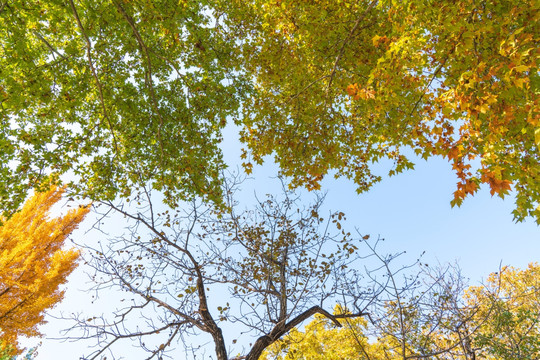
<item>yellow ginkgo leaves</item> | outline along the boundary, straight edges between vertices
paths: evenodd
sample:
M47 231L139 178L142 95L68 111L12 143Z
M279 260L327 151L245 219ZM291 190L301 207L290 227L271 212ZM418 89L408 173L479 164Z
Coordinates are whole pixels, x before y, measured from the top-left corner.
M82 207L69 211L64 216L50 218L49 213L53 205L60 200L63 190L59 188L54 188L47 192L38 193L28 200L20 211L4 222L0 229L0 343L16 345L18 336L39 336L37 326L44 322L43 312L53 306L63 298L63 291L59 291L59 285L65 283L67 277L76 267L79 254L76 250L62 250L65 240L84 218L90 207ZM21 349L14 348L15 353Z

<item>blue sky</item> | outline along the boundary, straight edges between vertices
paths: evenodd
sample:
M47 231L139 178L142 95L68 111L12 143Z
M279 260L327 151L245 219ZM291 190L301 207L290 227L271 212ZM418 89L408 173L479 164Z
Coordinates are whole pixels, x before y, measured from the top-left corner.
M540 261L540 229L531 218L522 223L515 223L512 218L513 200L510 196L504 200L490 195L488 189L483 189L473 197L466 199L461 208L451 208L450 203L456 180L449 163L442 159L431 159L427 161L418 160L415 170L384 179L367 193L357 195L353 182L343 179L326 178L322 184L322 190L327 192L325 206L327 211L343 211L347 217L346 227L352 231L355 227L362 233L385 238L382 252L408 251L404 260L413 262L422 252L426 252L422 261L432 264L457 261L466 277L470 278L470 284L477 284L491 272L497 271L500 264L524 267L531 262ZM65 315L82 310L95 313L106 312L108 307L119 299L114 293L101 295L103 300L93 305L89 300L90 294L82 291L88 287L83 265L71 278L65 300L52 313L57 315L64 311ZM58 330L69 326L68 322L60 322L50 319L50 324L42 328L46 336L39 351L38 360L65 360L76 359L86 345L82 342L62 343L49 339L62 337ZM280 183L274 179L278 167L269 160L264 166L255 166L253 174L242 186L241 201L247 204L254 202L254 192L260 196L273 192L279 192ZM237 129L231 126L226 129L223 148L226 161L233 170L238 166L241 145L237 141ZM77 242L96 240L100 235L95 232L85 233L84 227L73 235ZM131 347L127 345L124 356L131 360L137 359L129 355ZM25 342L29 347L39 340ZM310 194L305 193L307 199Z
M326 203L327 210L342 211L347 215L349 228L357 228L364 234L384 237L388 252L405 251L412 256L416 256L426 250L425 261L453 262L457 260L465 275L475 282L497 270L500 264L523 267L531 262L540 261L540 229L531 218L519 224L513 220L514 199L511 195L504 198L490 196L489 189L483 188L473 197L466 198L462 206L452 208L450 204L457 181L449 162L441 158L432 158L427 161L420 159L415 160L415 169L390 177L385 177L367 193L357 194L354 183L346 179L335 179L330 175L323 181L321 190L327 192ZM255 166L251 182L244 185L243 196L250 197L254 192L265 194L270 188L279 192L279 183L270 179L277 174L278 168L269 157L264 166ZM235 139L235 128L229 127L225 134L224 148L225 160L234 168L239 159L241 145Z

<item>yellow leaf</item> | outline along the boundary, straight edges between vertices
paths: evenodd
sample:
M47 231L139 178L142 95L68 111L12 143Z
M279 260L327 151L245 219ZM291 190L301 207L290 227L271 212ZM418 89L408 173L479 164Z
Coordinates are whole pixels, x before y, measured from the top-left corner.
M519 65L514 68L515 71L522 72L529 71L530 68L528 66L524 65Z

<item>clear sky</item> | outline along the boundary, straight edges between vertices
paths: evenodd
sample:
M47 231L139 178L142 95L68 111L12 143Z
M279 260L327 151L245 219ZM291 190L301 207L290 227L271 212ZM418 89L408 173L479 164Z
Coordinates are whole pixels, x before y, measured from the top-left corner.
M497 271L500 263L520 267L534 261L540 261L540 229L531 218L519 224L514 222L511 212L514 208L513 196L502 198L491 196L488 188L483 188L474 197L466 198L462 206L452 208L450 204L457 180L448 162L440 157L427 160L417 159L415 169L389 178L385 177L367 193L357 194L355 183L346 179L334 179L331 175L323 181L321 190L327 192L326 205L329 210L342 211L347 215L349 228L358 228L362 233L384 237L389 252L405 250L414 257L426 250L425 260L445 262L458 261L464 272L473 281L479 281L490 272ZM259 194L267 193L270 185L274 191L279 191L279 184L269 179L277 173L278 167L270 162L254 169L252 183L244 186L243 196L250 197L254 190ZM234 129L228 128L230 135L225 137L225 158L228 164L238 163L241 145L234 138Z
M357 195L353 183L345 179L337 180L330 178L323 180L322 190L327 192L326 209L343 211L348 219L346 225L352 230L356 227L363 234L382 237L386 239L383 251L394 252L405 250L412 262L425 250L423 261L431 264L457 261L466 277L471 279L471 284L477 284L491 272L497 271L500 264L524 267L531 262L540 261L540 229L531 218L522 223L514 223L511 214L514 205L511 197L504 199L491 197L487 189L483 189L472 198L468 198L460 208L451 208L450 203L456 180L447 161L440 159L432 159L428 161L418 160L415 170L385 179L368 193ZM86 345L80 342L62 343L49 339L62 337L58 330L70 325L50 319L50 324L42 328L45 337L39 351L38 360L66 360L77 359ZM277 174L277 168L271 161L263 166L255 168L251 178L242 185L241 202L252 203L254 191L259 195L279 191L279 182L270 178ZM51 312L57 315L61 312L68 314L89 309L91 305L88 300L91 294L80 291L88 287L84 273L85 269L83 265L71 278L65 300ZM224 146L225 160L234 169L239 163L240 145L237 140L237 131L233 126L226 129ZM85 233L84 229L73 234L77 242L94 241L101 235L95 232ZM115 305L116 294L102 294L103 303L90 311L106 311L108 305ZM125 358L131 360L139 359L129 355L131 347L126 347ZM32 340L24 343L30 346L39 340Z

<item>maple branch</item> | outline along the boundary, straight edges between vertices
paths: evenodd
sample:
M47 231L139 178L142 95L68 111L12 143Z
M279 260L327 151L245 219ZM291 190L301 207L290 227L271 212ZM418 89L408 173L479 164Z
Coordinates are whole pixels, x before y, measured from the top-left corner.
M363 13L357 20L353 26L349 33L343 42L338 54L334 62L334 63L330 77L329 83L328 83L326 92L328 93L334 78L337 68L337 66L342 57L344 53L346 44L356 31L360 24L371 10L377 3L377 1L372 1L368 7ZM370 26L370 24L363 28Z
M418 107L423 98L433 82L444 66L445 64L452 52L446 56L438 67L434 72L430 80L425 86L420 96L413 106L413 107L409 114L409 117L411 117Z
M410 118L416 110L426 93L429 88L446 63L450 57L454 52L465 30L462 30L454 44L451 49L448 53L443 59L439 66L435 70L430 80L425 86L419 98L415 103L412 109L409 114Z
M66 60L67 60L67 58L56 50L38 31L35 30L34 29L33 34L47 46L52 53L56 54L62 58Z
M157 57L165 62L171 66L174 70L178 78L184 79L186 77L180 71L176 63L172 61L168 58L164 56L163 56L156 51L152 49L148 50ZM185 84L190 90L192 89L190 86L188 81L186 81Z
M110 120L110 117L106 108L104 98L103 92L103 88L98 76L92 59L91 52L92 47L90 39L86 33L79 16L74 3L73 0L69 0L72 11L86 43L86 51L89 65L93 76L95 80L98 87L99 95L104 117L106 120L109 126L113 140L114 148L118 154L118 147L114 129Z
M149 90L151 98L151 102L154 109L160 121L158 129L158 138L160 146L161 154L161 161L163 161L164 152L163 149L163 145L161 135L161 131L164 121L160 111L156 97L155 90L152 78L153 74L152 65L148 49L139 32L133 19L125 10L117 0L113 0L113 2L117 8L121 13L132 29L134 35L139 45L141 51L146 59L146 67L145 82Z
M294 95L288 98L287 102L288 103L300 96L302 93L310 88L315 84L320 81L331 76L332 75L323 75L318 78L314 80L307 85L302 89Z

